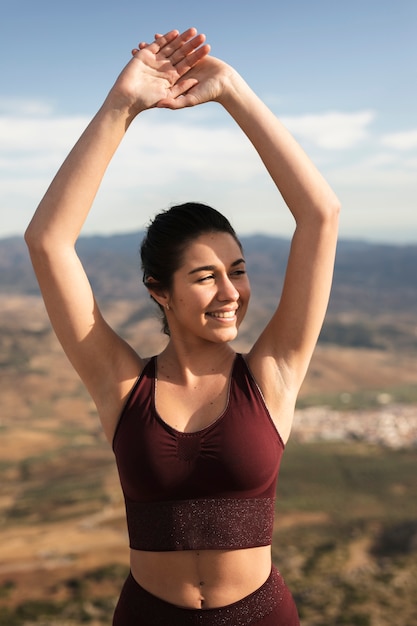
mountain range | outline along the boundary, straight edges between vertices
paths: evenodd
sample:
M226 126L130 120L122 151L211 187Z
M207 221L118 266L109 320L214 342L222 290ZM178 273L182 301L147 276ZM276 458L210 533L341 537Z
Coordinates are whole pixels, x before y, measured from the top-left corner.
M382 314L414 314L417 306L417 244L399 245L371 243L365 241L341 240L338 245L333 286L328 313L338 314L352 312L373 316ZM140 299L147 296L141 284L141 275L138 249L143 236L142 231L126 234L80 237L78 244L78 250L99 300L128 299ZM276 304L277 291L281 289L290 242L286 239L262 235L252 235L242 238L254 300L263 302L267 308ZM0 291L6 294L37 294L38 290L24 241L17 236L0 240Z

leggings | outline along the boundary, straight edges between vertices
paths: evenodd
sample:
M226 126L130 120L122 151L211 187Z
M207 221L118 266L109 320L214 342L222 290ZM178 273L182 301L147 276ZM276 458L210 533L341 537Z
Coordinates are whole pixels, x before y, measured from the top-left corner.
M191 609L178 607L149 593L138 584L130 573L124 584L113 618L113 626L259 626L300 626L297 610L292 596L278 570L274 566L266 582L256 591L236 602L223 607L207 609Z

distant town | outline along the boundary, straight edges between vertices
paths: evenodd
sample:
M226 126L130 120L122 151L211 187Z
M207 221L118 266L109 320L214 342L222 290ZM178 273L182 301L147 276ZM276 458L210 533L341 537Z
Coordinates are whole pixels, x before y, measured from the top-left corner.
M387 405L372 410L338 411L324 407L312 407L296 411L292 437L300 442L349 440L360 441L393 449L417 448L417 405Z

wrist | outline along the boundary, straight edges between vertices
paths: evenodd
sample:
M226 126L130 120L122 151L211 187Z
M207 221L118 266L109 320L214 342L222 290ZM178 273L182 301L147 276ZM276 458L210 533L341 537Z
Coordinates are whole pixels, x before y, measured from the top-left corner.
M229 65L228 70L225 74L222 82L223 84L221 93L217 100L226 110L230 111L234 104L238 103L240 100L245 99L245 93L250 90L247 84L237 71Z
M124 121L126 128L127 128L139 113L146 109L146 106L139 103L120 98L117 95L110 92L104 101L101 109L104 114L110 116L111 119L115 121Z

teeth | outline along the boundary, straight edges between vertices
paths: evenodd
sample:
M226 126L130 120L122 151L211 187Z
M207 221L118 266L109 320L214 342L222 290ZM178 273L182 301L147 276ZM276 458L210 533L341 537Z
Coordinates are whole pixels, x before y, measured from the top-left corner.
M223 318L225 319L230 318L234 318L235 316L235 312L233 311L229 311L231 312L227 312L209 313L210 316L218 318Z

